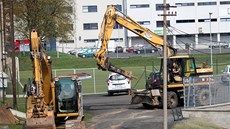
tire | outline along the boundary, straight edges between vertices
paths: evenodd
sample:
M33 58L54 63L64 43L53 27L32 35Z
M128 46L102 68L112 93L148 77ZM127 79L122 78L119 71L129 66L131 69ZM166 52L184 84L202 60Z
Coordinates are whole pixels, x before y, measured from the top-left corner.
M140 54L140 51L137 51L137 54Z
M150 105L146 103L142 103L143 107L146 109L154 109L154 106Z
M83 55L82 54L82 58L85 58L87 56Z
M112 92L108 92L108 96L113 96L113 93Z
M171 91L167 93L167 106L169 109L173 109L177 107L178 105L178 98L176 93Z
M152 50L151 49L151 53L154 53L156 51Z
M157 48L157 49L160 53L161 49L161 48Z
M210 95L209 94L209 90L204 88L200 89L197 93L196 100L197 105L200 106L208 105L209 103Z

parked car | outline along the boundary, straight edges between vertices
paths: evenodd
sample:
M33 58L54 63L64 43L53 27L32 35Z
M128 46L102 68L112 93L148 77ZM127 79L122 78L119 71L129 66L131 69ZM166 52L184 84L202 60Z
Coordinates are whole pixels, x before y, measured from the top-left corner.
M161 49L158 49L152 46L142 46L144 47L140 47L134 50L133 52L137 54L146 53L153 53L160 50Z
M78 57L85 58L90 58L91 57L92 59L93 55L97 50L96 48L90 48L84 51L85 52L78 53Z
M210 45L209 46L210 49L211 47L214 48L220 48L218 47L224 48L228 48L229 46L229 44L224 42L219 42L221 43L213 43Z
M131 80L122 75L121 75L117 73L111 73L108 77L108 95L110 95L110 96L114 94L115 93L125 92L129 93L129 92L131 89Z
M134 51L135 47L133 46L129 47L127 47L126 50L126 52L130 53Z
M74 49L69 51L68 50L67 54L74 55L76 55L76 51Z
M228 65L224 68L225 69L220 72L222 72L221 81L226 84L229 85L230 79L230 65Z
M126 52L130 53L133 52L137 49L144 46L143 44L135 44L134 46L128 47L126 48Z
M117 53L118 52L119 53L123 53L123 47L122 46L118 46L116 47L114 52Z

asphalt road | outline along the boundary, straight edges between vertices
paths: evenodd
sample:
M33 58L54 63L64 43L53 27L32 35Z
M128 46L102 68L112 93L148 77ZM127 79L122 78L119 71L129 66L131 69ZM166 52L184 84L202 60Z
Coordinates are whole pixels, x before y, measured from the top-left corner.
M161 109L154 109L148 110L143 108L141 104L136 105L132 105L130 104L131 96L129 95L123 95L125 94L117 95L115 94L114 96L100 95L87 95L83 96L83 98L84 108L85 112L89 113L93 116L91 121L86 123L86 128L89 129L151 129L162 129L163 127L163 110ZM172 110L168 109L168 129L172 128L174 121L172 114Z

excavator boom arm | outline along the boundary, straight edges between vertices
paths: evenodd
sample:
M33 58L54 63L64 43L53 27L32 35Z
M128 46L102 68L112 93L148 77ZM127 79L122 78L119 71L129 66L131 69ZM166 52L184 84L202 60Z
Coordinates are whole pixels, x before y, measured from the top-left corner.
M136 34L146 40L148 43L157 48L161 46L163 49L164 42L162 38L154 33L150 30L149 29L142 26L134 20L128 16L125 15L118 11L116 11L115 7L112 5L108 7L106 11L103 19L99 36L99 41L103 42L102 43L100 50L94 54L96 60L98 65L99 69L106 70L113 72L115 72L123 75L129 78L135 78L132 74L132 72L130 71L126 71L122 69L116 67L110 62L109 61L108 57L105 56L106 50L108 46L108 43L110 39L113 29L113 28L116 23L122 26ZM168 45L167 44L168 52L168 56L172 56L176 55L176 49ZM172 54L171 52L172 50Z

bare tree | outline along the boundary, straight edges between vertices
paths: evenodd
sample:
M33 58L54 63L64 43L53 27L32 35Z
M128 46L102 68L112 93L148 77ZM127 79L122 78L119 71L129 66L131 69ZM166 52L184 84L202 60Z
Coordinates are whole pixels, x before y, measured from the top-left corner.
M68 36L72 35L73 26L71 17L73 14L73 8L69 5L72 3L69 3L65 0L16 0L14 3L15 26L15 32L17 32L23 37L28 39L30 35L29 35L32 29L36 29L42 41L51 38L56 38L56 37L60 38L64 40L68 39Z

